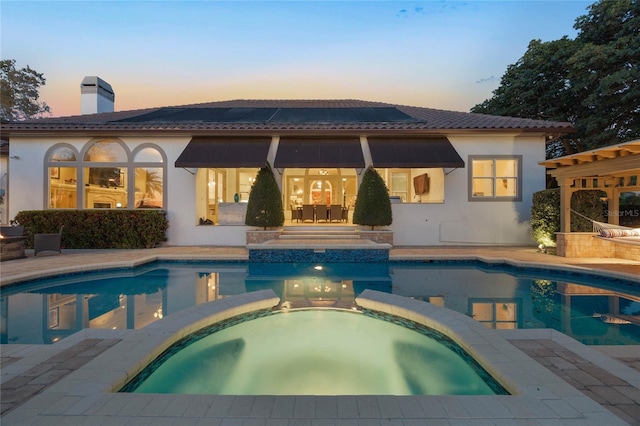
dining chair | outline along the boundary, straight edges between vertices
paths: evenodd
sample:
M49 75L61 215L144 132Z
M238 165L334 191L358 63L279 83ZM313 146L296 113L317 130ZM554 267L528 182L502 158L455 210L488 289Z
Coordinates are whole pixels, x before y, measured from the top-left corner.
M313 222L315 221L314 214L314 206L310 204L304 204L302 207L302 211L301 218L302 222L310 221Z
M342 206L333 204L330 207L330 221L333 222L340 222L343 220L342 215Z
M301 222L300 221L302 217L302 213L301 209L296 206L292 204L290 205L291 213L291 219L292 223L295 219L296 221L297 222Z
M349 206L343 207L342 211L342 215L341 216L343 221L347 223L348 223L349 219L348 218L348 214L350 206L351 205L347 205Z
M327 222L328 220L328 210L326 205L324 204L320 204L316 206L316 221L322 221Z

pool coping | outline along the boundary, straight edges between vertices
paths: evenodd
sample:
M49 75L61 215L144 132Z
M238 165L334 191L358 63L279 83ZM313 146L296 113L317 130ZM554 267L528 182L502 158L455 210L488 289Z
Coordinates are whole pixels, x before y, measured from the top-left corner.
M171 253L141 254L138 250L132 260L107 261L86 263L49 268L45 268L35 271L11 274L7 277L5 273L0 274L0 288L10 285L18 284L22 282L68 274L85 272L100 271L123 268L133 268L159 261L201 261L224 262L249 262L248 253L242 255L217 253L213 255L185 253L186 254ZM524 268L584 274L607 278L615 278L640 284L640 275L617 271L597 269L578 265L547 263L540 261L527 261L510 258L506 256L489 256L478 254L431 254L427 255L419 253L413 254L394 254L390 251L388 263L392 264L400 262L422 262L426 263L438 261L477 261L489 265L506 265L518 268ZM92 250L89 252L98 252L101 250Z
M118 343L4 416L3 424L77 424L95 417L103 418L103 424L139 424L159 418L184 420L184 424L195 424L199 421L235 424L250 423L309 424L315 422L334 424L380 419L390 423L395 420L446 421L459 424L482 419L491 424L493 419L506 423L521 422L564 424L623 425L624 421L564 381L518 349L499 333L462 314L418 300L366 289L356 300L359 306L409 319L435 329L450 337L465 349L513 395L485 396L223 396L116 393L120 388L154 358L174 342L194 331L227 318L260 309L267 309L276 305L280 300L271 289L228 297L182 310L139 330L83 330L63 340L64 348L86 339L96 338L121 339ZM640 373L604 356L589 355L594 361L606 363L607 369L640 389ZM595 351L553 330L530 330L536 334L555 338L566 337L565 343L579 346L582 353L590 354ZM26 356L23 364L35 363ZM43 353L32 355L42 361ZM518 335L529 334L519 330Z

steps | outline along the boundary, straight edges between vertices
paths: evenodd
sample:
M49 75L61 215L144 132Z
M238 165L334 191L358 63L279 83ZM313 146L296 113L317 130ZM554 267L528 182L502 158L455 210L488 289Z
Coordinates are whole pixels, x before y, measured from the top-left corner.
M387 262L391 244L377 243L368 239L362 239L356 226L284 226L279 238L256 244L247 244L250 262L270 263L275 262Z
M361 240L361 238L356 227L346 226L333 227L327 226L318 227L310 226L293 226L287 227L285 226L279 238L281 240L293 241L298 240Z

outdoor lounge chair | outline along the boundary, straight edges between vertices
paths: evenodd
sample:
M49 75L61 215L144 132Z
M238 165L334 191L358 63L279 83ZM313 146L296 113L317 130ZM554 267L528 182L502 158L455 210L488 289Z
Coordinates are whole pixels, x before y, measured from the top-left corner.
M61 240L62 228L61 226L59 233L35 234L34 237L34 256L41 252L53 251L61 254Z

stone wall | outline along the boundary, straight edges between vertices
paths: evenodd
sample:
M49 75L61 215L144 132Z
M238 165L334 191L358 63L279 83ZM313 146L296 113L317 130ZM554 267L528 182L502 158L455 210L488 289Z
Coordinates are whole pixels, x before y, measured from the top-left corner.
M26 237L5 237L0 239L0 261L4 261L9 260L18 259L26 257L25 254L25 247Z
M278 239L282 231L280 228L276 230L252 230L246 231L246 244L258 244L266 242L271 240Z
M600 238L594 233L582 233L575 232L571 233L556 233L556 240L557 244L556 255L571 258L619 258L623 259L636 260L640 259L640 245L632 244L604 238Z
M359 234L361 238L370 240L374 242L393 245L393 232L388 230L370 231L359 229Z

